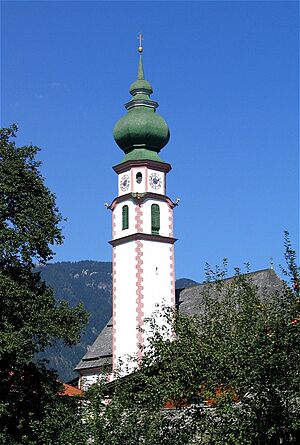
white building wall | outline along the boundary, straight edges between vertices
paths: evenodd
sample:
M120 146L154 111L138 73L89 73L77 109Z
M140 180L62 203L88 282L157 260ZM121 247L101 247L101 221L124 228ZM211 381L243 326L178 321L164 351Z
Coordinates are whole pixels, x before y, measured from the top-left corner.
M154 314L159 326L166 321L158 315L162 313L162 307L174 307L175 299L173 259L171 253L170 253L173 246L168 243L164 243L151 241L143 241L143 267L146 272L143 278L144 297L143 298L143 310L145 318L151 318ZM150 336L149 327L146 322L142 328L145 329L144 338L145 346L147 343L147 338Z
M80 377L79 388L84 391L88 389L91 385L95 384L99 379L100 377L100 373L101 372L97 371L92 372L84 374L83 373Z
M114 247L114 253L113 257L114 265L114 272L113 311L113 332L114 338L113 345L114 367L119 359L126 360L127 356L136 354L137 350L136 308L136 259L135 242L130 242Z

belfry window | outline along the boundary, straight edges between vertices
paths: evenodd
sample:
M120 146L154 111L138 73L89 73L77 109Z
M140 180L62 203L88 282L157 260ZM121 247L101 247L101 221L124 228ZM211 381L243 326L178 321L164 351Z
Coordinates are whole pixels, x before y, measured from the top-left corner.
M129 210L128 205L124 205L122 208L122 230L128 229L129 227Z
M159 205L156 204L152 204L151 207L151 230L152 234L159 234L160 226L160 210Z
M139 185L142 181L142 174L143 173L139 172L136 174L136 181Z

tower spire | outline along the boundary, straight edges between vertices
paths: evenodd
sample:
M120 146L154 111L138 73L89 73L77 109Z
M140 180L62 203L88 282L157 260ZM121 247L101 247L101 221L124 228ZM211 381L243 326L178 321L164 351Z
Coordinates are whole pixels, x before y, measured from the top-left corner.
M119 120L116 124L113 131L114 138L119 147L124 151L125 157L122 162L134 159L145 159L163 162L158 154L163 147L168 143L170 135L168 126L164 119L155 111L158 106L157 102L149 98L153 91L151 84L145 79L143 66L142 55L143 49L142 42L143 38L140 32L138 36L139 44L138 49L139 57L137 78L131 85L129 91L132 97L130 101L125 104L125 108L129 112Z
M143 65L142 60L142 54L143 50L142 43L143 38L141 33L139 33L138 37L139 41L139 45L138 50L140 56L139 57L138 74L137 79L140 80L145 80L144 75Z
M138 71L138 75L137 79L140 80L145 80L144 77L144 73L142 59L142 55L140 52L139 60Z
M139 45L138 50L140 54L143 52L142 41L143 39L141 31L138 36L139 41Z

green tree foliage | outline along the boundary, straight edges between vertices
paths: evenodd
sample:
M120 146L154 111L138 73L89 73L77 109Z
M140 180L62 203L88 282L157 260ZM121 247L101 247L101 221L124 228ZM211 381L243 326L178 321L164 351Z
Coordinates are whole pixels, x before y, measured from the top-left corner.
M72 345L79 340L80 332L86 322L87 316L81 305L71 308L63 301L56 304L52 289L46 286L34 269L36 263L45 263L53 257L52 245L61 243L63 238L59 226L61 216L55 204L55 197L45 185L39 170L40 163L34 159L39 149L33 145L17 148L14 139L17 129L14 124L11 128L1 130L0 147L0 299L1 303L0 320L0 402L1 442L7 444L67 444L55 430L54 418L57 412L69 412L63 409L63 398L57 396L60 386L54 372L47 371L42 364L33 364L33 356L59 339L63 340L66 345ZM70 401L69 411L76 415L76 410ZM52 412L53 422L48 421ZM48 427L52 423L52 434ZM71 419L68 427L72 428Z
M153 335L140 368L130 376L117 379L114 384L106 385L104 381L90 390L92 412L91 419L91 432L96 444L111 445L157 445L167 443L193 445L273 445L299 443L300 437L300 305L298 285L299 270L296 265L295 256L286 234L285 244L288 267L287 273L291 279L291 287L283 282L276 292L260 294L250 277L237 270L234 278L226 280L226 269L212 271L209 267L207 271L208 278L205 290L199 298L199 314L193 317L167 312L161 315L166 318L166 326L171 321L177 338L173 341L166 341L164 333L157 329L153 321ZM106 394L110 402L106 405L102 404Z

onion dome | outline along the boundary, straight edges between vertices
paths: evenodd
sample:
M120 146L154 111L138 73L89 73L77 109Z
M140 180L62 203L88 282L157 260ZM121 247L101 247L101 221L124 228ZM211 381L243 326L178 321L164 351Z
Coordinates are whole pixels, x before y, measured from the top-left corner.
M125 157L122 162L130 160L139 160L148 159L162 162L158 155L161 149L168 143L170 136L168 125L165 121L156 111L158 103L149 98L153 91L151 85L144 77L144 73L141 53L143 48L140 45L139 50L140 54L139 58L138 73L137 80L131 84L129 92L133 97L125 106L128 112L116 124L113 131L114 138L119 147L124 151Z

